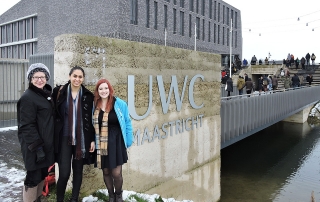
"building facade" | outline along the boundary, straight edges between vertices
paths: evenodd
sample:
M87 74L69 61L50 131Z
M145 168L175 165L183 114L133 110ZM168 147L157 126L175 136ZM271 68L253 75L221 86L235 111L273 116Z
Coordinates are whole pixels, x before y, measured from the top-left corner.
M117 38L134 41L164 45L180 48L222 54L222 61L226 61L224 58L230 54L230 45L232 50L232 54L241 57L242 53L242 40L241 17L240 10L220 0L130 0L126 1L116 0L97 0L93 1L81 0L56 1L36 0L20 0L16 5L0 16L0 58L12 58L27 59L33 54L53 53L54 49L54 37L67 33L76 33Z

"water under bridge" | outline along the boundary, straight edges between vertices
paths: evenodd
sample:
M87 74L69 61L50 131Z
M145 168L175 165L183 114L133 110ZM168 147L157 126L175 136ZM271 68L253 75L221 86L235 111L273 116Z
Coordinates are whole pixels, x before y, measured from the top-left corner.
M276 123L289 117L311 106L320 100L320 85L310 86L293 89L280 90L276 91L272 91L265 93L255 93L248 97L248 95L225 97L221 97L221 107L220 111L221 119L221 149L222 149L247 137Z

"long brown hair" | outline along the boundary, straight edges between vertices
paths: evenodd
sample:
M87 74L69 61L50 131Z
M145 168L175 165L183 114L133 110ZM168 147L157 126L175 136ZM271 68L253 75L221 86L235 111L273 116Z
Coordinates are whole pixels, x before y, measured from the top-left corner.
M106 110L106 111L111 112L109 111L113 108L113 104L114 98L113 100L114 94L114 90L112 86L108 80L103 78L98 81L95 87L94 94L94 103L96 107L101 109L102 107L102 103L101 98L98 92L98 90L99 86L103 83L106 83L108 85L109 91L109 96L107 101Z

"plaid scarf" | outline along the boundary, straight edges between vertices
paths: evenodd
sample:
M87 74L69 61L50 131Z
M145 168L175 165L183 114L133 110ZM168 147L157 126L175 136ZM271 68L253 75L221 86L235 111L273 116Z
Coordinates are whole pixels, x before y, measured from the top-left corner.
M107 151L108 145L108 118L109 112L104 112L102 120L101 129L99 126L99 121L98 121L100 110L99 108L96 108L94 114L93 119L94 117L94 124L96 140L97 161L97 167L100 168L101 168L101 155L108 155L108 149Z
M80 90L78 94L75 102L76 106L73 105L73 99L71 93L71 87L69 83L68 87L67 96L68 116L68 130L69 136L68 145L76 145L76 150L75 159L79 160L80 159L85 157L85 149L83 128L82 117L81 103L82 93L82 88L80 88Z

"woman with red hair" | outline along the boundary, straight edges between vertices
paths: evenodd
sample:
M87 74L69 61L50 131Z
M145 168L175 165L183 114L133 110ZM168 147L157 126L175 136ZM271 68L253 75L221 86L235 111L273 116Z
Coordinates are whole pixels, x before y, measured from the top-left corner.
M97 166L97 167L102 169L104 181L109 193L109 202L122 202L122 187L123 183L122 172L122 165L128 161L127 149L133 144L133 134L131 120L129 114L127 103L114 95L114 90L109 81L105 79L102 79L97 82L94 93L95 99L94 97L95 109L93 119L96 136Z

